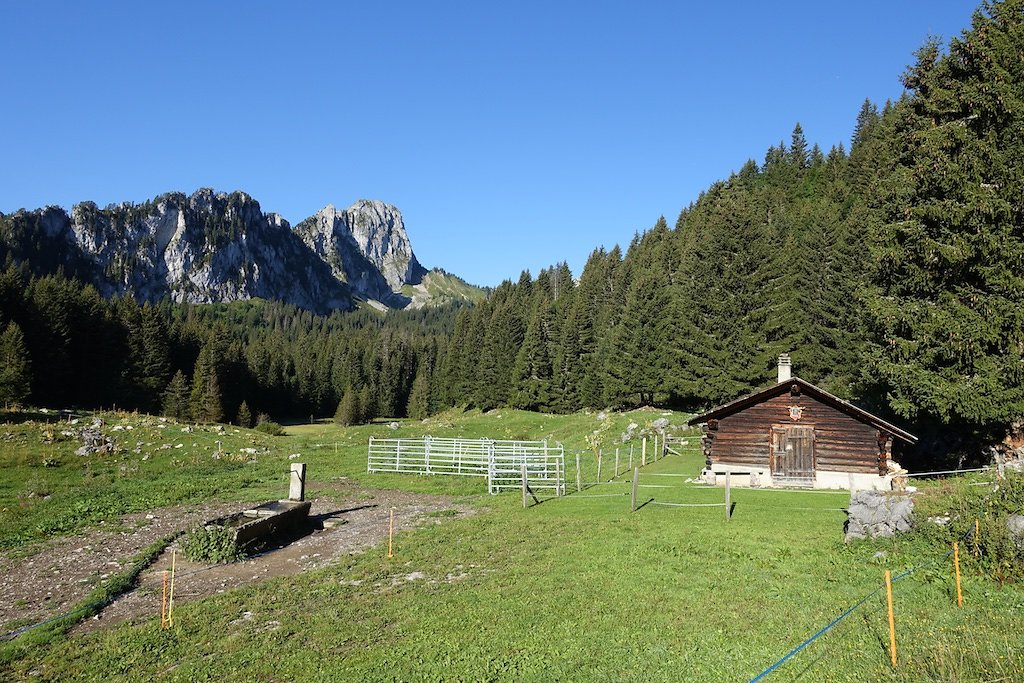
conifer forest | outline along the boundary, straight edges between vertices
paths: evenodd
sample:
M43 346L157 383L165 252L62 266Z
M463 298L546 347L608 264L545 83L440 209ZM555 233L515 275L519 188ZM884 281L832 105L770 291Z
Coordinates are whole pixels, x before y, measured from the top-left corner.
M673 219L657 218L625 247L597 245L580 274L562 264L500 284L483 303L381 313L370 310L319 315L271 300L202 305L137 302L130 298L103 299L95 289L54 269L9 258L0 277L0 400L45 406L136 409L203 421L305 420L332 416L349 425L380 417L424 417L452 406L509 407L552 412L650 405L696 410L726 402L773 382L777 354L791 353L796 375L896 421L923 437L914 455L918 460L981 459L984 446L1021 432L1024 401L1024 2L987 3L975 13L971 28L947 44L928 42L902 77L905 93L897 102L863 102L850 138L826 150L808 144L799 122L788 136L707 189ZM0 216L0 237L18 234L14 216Z

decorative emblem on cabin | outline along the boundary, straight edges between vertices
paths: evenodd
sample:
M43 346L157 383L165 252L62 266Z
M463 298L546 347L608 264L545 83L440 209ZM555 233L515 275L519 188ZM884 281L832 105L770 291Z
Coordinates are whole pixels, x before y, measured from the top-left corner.
M790 418L795 421L799 421L802 416L803 406L790 406L789 408Z

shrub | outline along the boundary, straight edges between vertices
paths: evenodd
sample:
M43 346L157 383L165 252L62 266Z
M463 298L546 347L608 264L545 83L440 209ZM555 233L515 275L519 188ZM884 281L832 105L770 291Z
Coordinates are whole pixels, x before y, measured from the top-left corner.
M283 427L278 423L273 421L265 414L260 414L255 429L272 436L280 436L284 434Z
M1009 516L1024 511L1024 474L1007 472L1005 479L992 486L978 486L975 477L946 482L936 489L922 493L915 505L915 529L918 535L949 549L954 541L961 542L961 560L973 564L976 570L1001 582L1024 580L1024 550L1012 536L1007 525ZM975 539L976 520L980 531ZM945 523L935 523L938 517Z

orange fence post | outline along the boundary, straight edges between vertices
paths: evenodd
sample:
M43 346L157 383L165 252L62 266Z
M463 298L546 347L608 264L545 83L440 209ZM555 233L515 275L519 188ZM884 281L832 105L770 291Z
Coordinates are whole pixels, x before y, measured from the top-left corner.
M167 629L167 609L168 587L168 574L167 570L163 570L163 590L161 608L161 629Z
M957 595L957 602L958 608L962 608L963 602L961 586L961 576L959 562L958 543L954 541L953 548Z
M891 661L894 668L897 666L897 659L896 640L893 601L891 582L891 575L890 570L885 570L885 581L888 605L888 616L890 632L890 647Z

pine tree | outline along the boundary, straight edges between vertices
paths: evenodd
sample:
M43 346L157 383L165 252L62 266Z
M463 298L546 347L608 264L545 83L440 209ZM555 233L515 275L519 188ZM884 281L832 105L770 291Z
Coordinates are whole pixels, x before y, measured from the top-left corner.
M31 365L23 334L20 327L13 321L7 324L0 335L0 405L5 407L23 402L30 395L30 371Z

